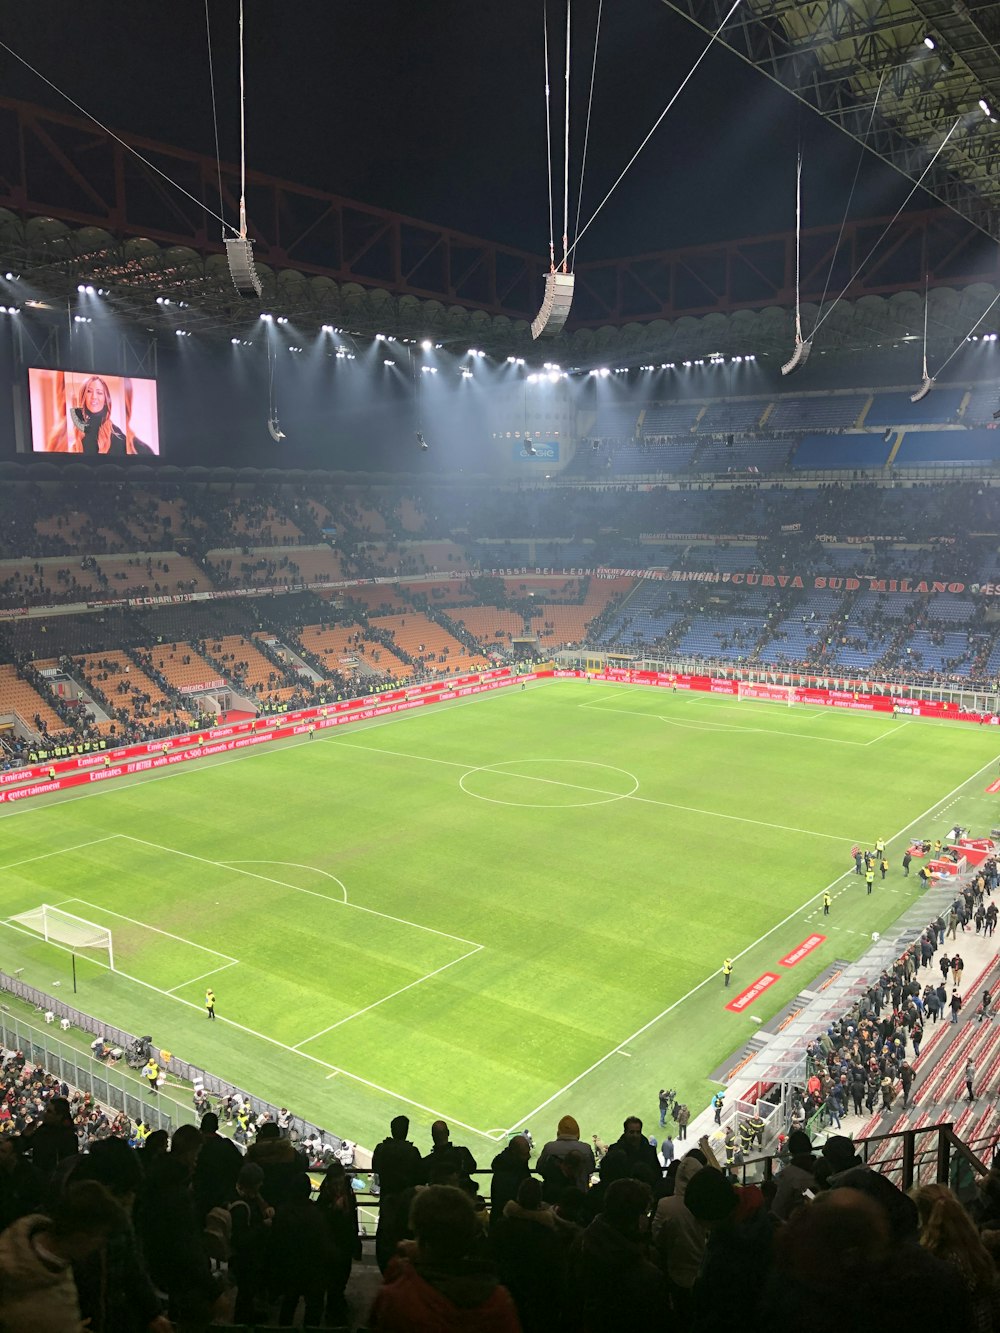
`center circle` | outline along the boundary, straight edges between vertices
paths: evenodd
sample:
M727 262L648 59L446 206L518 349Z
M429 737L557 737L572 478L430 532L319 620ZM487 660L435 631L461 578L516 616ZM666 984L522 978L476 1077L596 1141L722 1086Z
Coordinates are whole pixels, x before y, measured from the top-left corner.
M523 808L581 808L612 803L632 796L640 787L639 779L630 772L604 763L575 759L519 759L468 769L459 779L459 787L465 794L490 803Z

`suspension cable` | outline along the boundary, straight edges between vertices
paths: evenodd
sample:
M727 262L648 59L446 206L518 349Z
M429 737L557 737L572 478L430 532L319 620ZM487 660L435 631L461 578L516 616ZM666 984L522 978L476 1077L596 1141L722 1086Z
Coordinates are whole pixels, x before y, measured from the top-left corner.
M627 164L569 248L566 257L568 259L630 169L656 130L670 111L708 53L742 0L735 0L730 9L710 38L707 44Z
M826 301L836 261L840 248L859 178L861 168L867 149L867 143L873 123L887 70L883 68L860 150L851 186L833 251L824 287L817 314L817 322L822 315L823 307ZM818 325L814 325L813 337Z
M217 171L218 175L219 205L220 214L224 214L224 202L217 106L214 72L214 66L209 9L209 0L205 0L205 17L213 119ZM225 239L225 230L222 237Z
M575 224L574 248L579 237L583 190L587 161L595 82L597 61L603 6L603 0L599 0L588 102L581 167Z
M245 83L244 60L244 17L243 0L240 0L239 11L239 66L240 88L240 148L241 158L240 197L240 238L245 240L247 235L246 206L246 159L245 136Z
M545 77L546 136L548 179L549 241L550 263L550 271L555 271L553 179L552 139L551 130L551 100L548 29L547 16L547 3L543 0L543 22Z
M200 199L186 189L150 160L106 125L5 42L0 39L0 49L4 50L43 82L57 93L84 116L138 160L204 211L230 229L233 230L223 217L210 208Z
M967 334L963 337L937 371L935 378L939 377L965 344L972 336L991 312L1000 300L1000 290L973 325Z
M800 279L801 263L801 188L803 157L800 145L797 156L796 185L796 240L795 263L795 338L796 344L802 344Z
M817 322L813 330L813 337L849 290L902 213L909 201L920 187L924 179L962 120L960 115L955 121L897 210L832 304Z
M564 167L563 232L562 241L563 255L561 267L563 272L567 272L568 252L568 226L570 199L569 180L570 156L570 86L571 64L571 34L572 0L567 0L566 19L565 82L564 143Z

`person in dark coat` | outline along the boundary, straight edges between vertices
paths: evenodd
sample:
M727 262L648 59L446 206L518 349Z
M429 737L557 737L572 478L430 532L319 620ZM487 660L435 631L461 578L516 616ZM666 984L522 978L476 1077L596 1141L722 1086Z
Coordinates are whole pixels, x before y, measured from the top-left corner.
M272 1228L270 1251L275 1289L281 1296L279 1326L291 1326L299 1303L304 1300L304 1325L318 1327L322 1318L328 1271L332 1254L332 1241L321 1212L311 1198L311 1183L307 1174L301 1172L293 1181L285 1202L276 1210Z
M282 1138L278 1125L271 1120L260 1126L255 1140L246 1153L245 1161L255 1163L263 1169L264 1180L261 1192L271 1206L276 1208L293 1196L294 1184L308 1166L308 1160L305 1154L297 1150L290 1139Z
M78 1153L79 1147L69 1102L64 1097L55 1097L49 1104L40 1120L22 1136L21 1143L24 1149L30 1149L33 1165L45 1176L49 1176L63 1160Z
M356 1196L343 1165L334 1158L329 1164L318 1194L317 1206L326 1226L331 1246L326 1277L326 1321L330 1326L346 1324L348 1312L345 1294L354 1261L362 1259L362 1251Z
M639 1117L630 1116L623 1122L623 1134L611 1146L612 1150L619 1148L623 1150L631 1163L643 1162L659 1175L662 1171L656 1149L643 1134L643 1123Z
M782 1224L765 1206L763 1192L756 1186L738 1187L720 1172L706 1169L697 1173L689 1183L685 1195L685 1205L695 1219L708 1229L708 1240L702 1266L694 1287L692 1333L711 1333L728 1323L732 1310L732 1292L739 1291L741 1313L751 1327L762 1327L767 1321L763 1305L763 1291L771 1265L774 1236Z
M390 1125L391 1135L376 1146L372 1161L372 1168L379 1178L380 1197L379 1216L376 1237L376 1257L380 1270L384 1272L397 1247L398 1242L408 1235L408 1215L414 1187L423 1182L423 1165L419 1150L408 1140L409 1118L401 1114L392 1120Z
M193 1185L196 1206L202 1219L214 1207L227 1207L236 1197L236 1181L243 1164L243 1156L233 1141L218 1133L218 1116L210 1111L201 1120L202 1143L195 1167Z
M491 1233L491 1246L496 1259L500 1279L514 1299L524 1333L549 1333L560 1326L563 1290L563 1276L569 1245L578 1233L577 1228L561 1220L555 1210L543 1202L541 1182L529 1176L522 1182L516 1199L508 1200Z
M492 1232L507 1202L516 1198L522 1182L531 1178L530 1156L532 1147L525 1135L516 1135L492 1161L491 1168L493 1173L490 1194L490 1228Z
M13 1135L7 1134L0 1138L0 1232L20 1217L40 1211L45 1179L28 1158L19 1151L20 1139Z
M470 1150L466 1146L451 1144L449 1126L444 1120L437 1120L431 1126L432 1149L422 1160L423 1178L425 1182L460 1185L470 1181L473 1173L477 1170L477 1163Z
M627 1177L610 1183L604 1197L604 1208L574 1244L569 1258L567 1292L564 1305L567 1326L577 1333L618 1333L626 1328L631 1333L663 1333L672 1326L664 1275L649 1259L643 1234L644 1221L652 1200L649 1188L641 1182Z

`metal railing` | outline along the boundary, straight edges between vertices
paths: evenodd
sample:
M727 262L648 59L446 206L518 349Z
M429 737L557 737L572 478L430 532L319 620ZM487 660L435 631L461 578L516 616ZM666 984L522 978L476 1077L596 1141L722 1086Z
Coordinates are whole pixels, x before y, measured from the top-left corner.
M0 971L0 990L32 1006L40 1013L53 1015L53 1024L66 1019L72 1027L104 1039L113 1046L124 1050L141 1038L94 1018L73 1006ZM218 1099L239 1094L258 1117L265 1115L277 1120L280 1108L217 1076L172 1054L166 1069L169 1075L192 1088L198 1081L208 1095ZM128 1109L112 1100L110 1094L116 1086L107 1079L108 1064L90 1059L95 1069L87 1069L87 1056L43 1030L35 1027L7 1011L0 1012L3 1027L15 1033L19 1024L41 1052L47 1045L64 1048L56 1057L67 1061L67 1066L75 1062L79 1071L96 1079L99 1086L108 1088L102 1099L118 1109ZM298 1139L319 1137L334 1148L341 1147L341 1138L306 1120L292 1116L291 1134ZM196 1117L193 1106L189 1110L180 1102L172 1101L171 1106L177 1108L177 1119L194 1121ZM121 1094L141 1101L145 1108L153 1099L149 1094L140 1099L134 1088ZM5 1042L29 1053L18 1041L9 1042L5 1036ZM64 1081L80 1086L64 1074ZM45 1059L39 1056L37 1063L45 1064ZM134 1118L139 1112L127 1111ZM157 1100L163 1100L163 1094L157 1094ZM49 1072L56 1073L58 1068L54 1067Z

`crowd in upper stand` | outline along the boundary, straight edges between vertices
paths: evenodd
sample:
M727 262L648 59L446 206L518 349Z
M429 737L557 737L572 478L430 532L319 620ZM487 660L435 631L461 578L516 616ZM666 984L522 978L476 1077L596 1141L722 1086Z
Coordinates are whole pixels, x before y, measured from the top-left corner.
M668 489L446 486L214 485L184 481L135 486L95 481L12 483L0 495L0 602L15 606L185 594L193 585L219 591L250 583L296 589L307 548L318 580L399 577L387 605L324 589L177 607L178 619L137 606L104 606L89 614L10 619L0 626L0 657L15 663L81 742L112 735L33 673L32 663L124 649L141 669L161 645L202 644L226 681L252 695L263 710L363 693L448 668L448 652L424 653L379 623L382 615L421 610L447 634L453 651L492 659L512 655L513 629L469 631L461 610L477 603L520 616L546 651L585 645L645 656L699 657L765 667L939 684L989 680L1000 671L1000 644L982 585L1000 581L995 534L1000 532L1000 490L974 481L902 488L866 482L804 489L757 485ZM683 575L714 574L723 582L628 583L594 610L579 638L561 637L509 581L475 577L475 570L641 568L652 566ZM177 733L191 725L185 700L154 665L150 673L167 700L154 703L149 683L90 678L118 739L149 740ZM275 654L270 670L251 683L235 660L222 662L206 650L221 633L249 635L264 629L286 642L319 680ZM304 626L350 629L356 662L316 654L301 640ZM866 576L964 584L964 594L868 593ZM754 572L802 577L803 589L750 587L727 576ZM570 591L546 593L548 602L586 600L587 575ZM841 579L823 604L809 597L816 577ZM455 577L443 584L404 582L434 572ZM110 581L100 561L116 561Z

